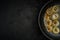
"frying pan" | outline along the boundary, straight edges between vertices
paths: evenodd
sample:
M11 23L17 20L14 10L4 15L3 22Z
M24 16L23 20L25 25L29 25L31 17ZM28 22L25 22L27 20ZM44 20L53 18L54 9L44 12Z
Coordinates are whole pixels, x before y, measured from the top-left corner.
M60 40L60 35L56 36L57 35L53 35L48 32L47 31L44 24L44 17L46 9L54 5L60 5L60 1L55 0L53 1L48 1L41 9L39 13L38 20L39 27L42 32L47 38L55 40Z

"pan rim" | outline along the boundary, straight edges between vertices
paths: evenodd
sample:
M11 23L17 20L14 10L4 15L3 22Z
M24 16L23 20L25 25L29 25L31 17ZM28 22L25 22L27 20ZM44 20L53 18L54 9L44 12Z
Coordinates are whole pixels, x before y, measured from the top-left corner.
M40 21L41 20L40 17L41 13L44 8L45 7L50 3L54 1L48 1L41 9L38 16L38 24L41 31L43 35L47 37L48 39L53 40L53 38L48 36L47 34L46 36L46 34L42 29L40 26L41 26Z

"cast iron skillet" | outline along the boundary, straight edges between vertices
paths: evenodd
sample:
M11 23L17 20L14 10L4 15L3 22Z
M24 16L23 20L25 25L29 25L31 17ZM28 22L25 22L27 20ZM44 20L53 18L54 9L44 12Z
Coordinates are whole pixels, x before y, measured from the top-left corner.
M60 35L58 36L53 35L47 32L47 30L45 28L44 21L44 17L46 9L56 4L56 5L60 5L60 1L55 0L57 1L53 0L55 1L50 1L45 4L40 11L38 18L38 21L40 29L45 36L50 39L56 40L60 40Z

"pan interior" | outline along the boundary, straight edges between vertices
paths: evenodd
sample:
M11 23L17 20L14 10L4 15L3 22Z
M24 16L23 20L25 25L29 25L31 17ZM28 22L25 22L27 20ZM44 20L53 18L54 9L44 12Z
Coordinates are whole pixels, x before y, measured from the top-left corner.
M47 32L54 36L60 36L60 17L59 19L60 15L60 5L54 5L46 9L44 17L44 22L45 28Z

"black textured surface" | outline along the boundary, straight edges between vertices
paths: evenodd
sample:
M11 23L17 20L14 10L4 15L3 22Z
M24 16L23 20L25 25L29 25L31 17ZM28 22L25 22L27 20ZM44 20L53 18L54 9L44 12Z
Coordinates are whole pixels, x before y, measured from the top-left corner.
M43 1L45 0L23 0L17 1L19 0L13 1L9 0L11 1L7 1L3 2L2 0L1 5L0 10L1 8L0 13L0 21L1 19L0 24L1 22L0 29L1 27L0 31L1 29L0 34L2 36L0 36L2 39L0 40L47 40L47 39L42 33L39 28L38 24L37 20L38 22L38 16L39 12L42 7L47 1L48 0Z

